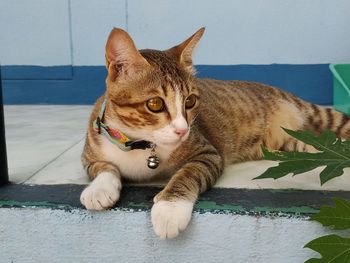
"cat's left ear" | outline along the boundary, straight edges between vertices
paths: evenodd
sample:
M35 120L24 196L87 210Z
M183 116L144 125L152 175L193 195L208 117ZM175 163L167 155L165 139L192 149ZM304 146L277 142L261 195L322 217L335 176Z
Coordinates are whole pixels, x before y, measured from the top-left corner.
M193 74L195 73L195 70L193 66L192 60L192 56L195 49L199 41L204 33L205 29L206 28L202 27L194 34L186 40L180 44L168 50L171 54L175 55L181 65L187 70Z

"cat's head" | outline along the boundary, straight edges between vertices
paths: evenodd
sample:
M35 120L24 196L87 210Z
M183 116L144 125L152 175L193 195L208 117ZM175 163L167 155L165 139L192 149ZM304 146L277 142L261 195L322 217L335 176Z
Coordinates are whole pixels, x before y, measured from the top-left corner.
M189 38L180 44L165 51L151 50L137 50L131 37L124 30L114 28L110 34L106 46L106 65L108 72L106 81L107 89L106 93L109 115L108 120L112 127L120 130L133 140L147 140L155 143L159 146L175 146L186 140L189 134L191 125L198 111L199 99L199 94L194 81L194 68L192 64L192 54L197 44L204 32L204 28L202 28Z

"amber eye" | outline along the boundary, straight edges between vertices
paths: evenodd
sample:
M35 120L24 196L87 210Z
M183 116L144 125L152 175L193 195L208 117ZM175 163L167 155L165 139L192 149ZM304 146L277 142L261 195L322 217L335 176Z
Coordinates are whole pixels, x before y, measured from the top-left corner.
M186 109L189 109L194 107L196 103L197 99L196 95L193 94L191 95L190 96L186 98L185 105Z
M146 103L147 106L149 110L156 113L162 111L164 107L164 102L161 98L157 97L155 98L149 99Z

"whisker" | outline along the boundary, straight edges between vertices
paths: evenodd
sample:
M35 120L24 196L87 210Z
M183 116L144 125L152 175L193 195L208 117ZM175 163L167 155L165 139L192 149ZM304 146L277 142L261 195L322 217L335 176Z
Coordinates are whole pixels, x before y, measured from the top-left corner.
M194 122L198 116L199 114L198 112L193 118L189 124L188 127L189 127L189 131L191 131L192 126L194 123Z

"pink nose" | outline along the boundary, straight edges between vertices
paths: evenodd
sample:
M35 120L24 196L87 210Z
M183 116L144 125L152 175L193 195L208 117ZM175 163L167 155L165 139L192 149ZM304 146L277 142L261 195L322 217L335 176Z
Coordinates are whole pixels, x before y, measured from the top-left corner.
M188 129L177 129L176 128L175 133L181 138L187 133Z

